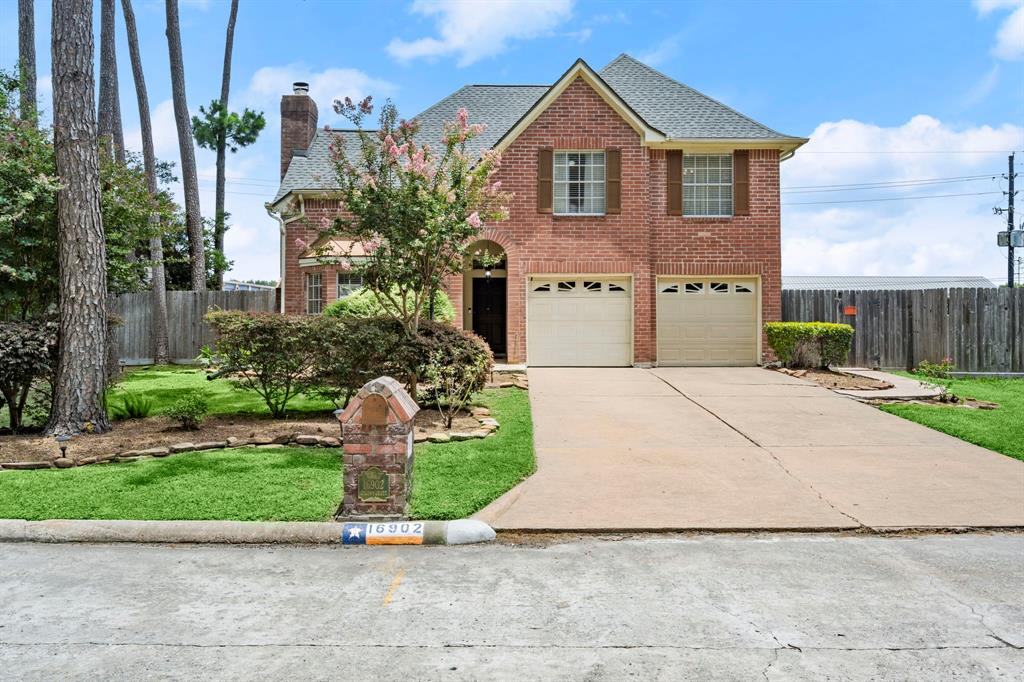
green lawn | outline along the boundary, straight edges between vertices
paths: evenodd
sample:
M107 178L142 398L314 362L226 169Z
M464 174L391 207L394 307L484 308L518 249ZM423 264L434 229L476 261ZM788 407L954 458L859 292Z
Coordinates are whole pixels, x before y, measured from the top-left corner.
M200 391L207 400L210 414L268 414L269 410L261 397L253 391L246 389L242 390L235 388L233 381L228 379L207 380L205 370L192 366L148 366L129 372L108 392L108 404L118 405L125 393L142 394L152 399L154 403L154 414L159 413L177 399L190 391ZM288 413L305 413L332 410L336 407L329 401L300 395L289 402Z
M941 380L958 397L990 401L1001 405L997 410L968 409L960 407L932 406L909 404L894 404L880 406L883 410L1017 459L1024 460L1024 379L986 379Z
M239 449L196 452L136 462L63 469L0 472L0 518L44 519L57 518L73 519L230 520L316 521L328 519L340 500L341 472L340 451L312 448ZM502 425L497 433L485 439L448 444L417 445L412 510L415 518L461 518L478 510L534 471L532 430L527 393L516 388L485 391L481 398ZM181 380L182 370L175 370L170 378L161 370L160 384ZM166 386L159 390L176 390Z

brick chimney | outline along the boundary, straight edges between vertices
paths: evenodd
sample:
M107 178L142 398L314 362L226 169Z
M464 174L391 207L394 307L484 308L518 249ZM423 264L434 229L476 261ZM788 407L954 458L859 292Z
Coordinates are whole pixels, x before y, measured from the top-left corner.
M286 172L294 151L298 150L305 152L311 144L317 127L318 111L315 101L308 95L309 87L308 83L296 81L293 85L293 94L283 96L281 102L281 163L280 170L282 180Z

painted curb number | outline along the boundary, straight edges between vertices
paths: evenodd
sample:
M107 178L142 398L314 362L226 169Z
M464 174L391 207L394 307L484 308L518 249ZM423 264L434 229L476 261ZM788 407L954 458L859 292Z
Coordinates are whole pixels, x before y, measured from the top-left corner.
M424 534L424 524L420 522L396 522L392 523L345 523L342 530L342 543L348 545L417 544L423 544Z

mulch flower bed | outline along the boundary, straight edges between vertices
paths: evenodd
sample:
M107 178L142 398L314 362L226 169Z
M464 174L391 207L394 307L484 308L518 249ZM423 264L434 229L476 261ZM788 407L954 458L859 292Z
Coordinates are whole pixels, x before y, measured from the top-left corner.
M267 447L300 446L337 448L341 446L341 427L331 412L276 421L261 415L216 415L206 418L198 430L184 432L176 422L162 416L116 421L111 432L74 438L68 443L66 458L60 458L60 451L54 439L36 434L0 435L0 469L61 468L112 461L133 461L141 458L165 456L178 453L219 448L248 446ZM452 429L445 429L442 414L436 410L424 409L416 415L414 437L415 442L446 442L485 437L499 427L486 408L474 408L471 412L462 411L453 419Z
M794 377L812 381L826 388L833 389L882 390L892 388L893 384L867 377L824 369L798 369L778 368L777 371Z

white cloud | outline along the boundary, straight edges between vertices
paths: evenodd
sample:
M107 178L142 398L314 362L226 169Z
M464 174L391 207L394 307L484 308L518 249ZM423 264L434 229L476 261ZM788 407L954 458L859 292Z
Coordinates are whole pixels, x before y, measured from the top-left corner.
M309 94L317 103L321 117L333 117L332 103L334 99L349 96L356 100L371 94L378 98L395 94L397 86L385 80L375 78L357 69L347 68L331 68L315 73L300 63L262 67L254 73L244 100L255 106L263 107L269 115L276 110L281 96L292 92L292 84L297 81L309 82ZM270 115L266 129L271 129Z
M154 148L157 158L178 161L179 153L176 124L172 100L168 99L159 103L156 107L151 109L151 120ZM127 149L142 153L141 131L141 127L135 127L125 131L125 145ZM122 101L122 113L126 114L129 107L132 114L137 114L134 97L129 101Z
M985 100L995 89L999 82L1000 72L1000 65L996 64L973 85L965 95L963 99L963 107L969 108Z
M475 62L504 52L512 40L525 40L548 35L560 24L568 19L572 12L572 0L491 0L487 3L470 0L417 0L412 4L411 12L433 18L440 37L424 37L409 41L395 38L387 46L388 53L397 60L405 62L421 58L435 58L457 54L459 66L467 66Z
M992 55L1000 59L1013 61L1024 59L1024 0L975 0L974 4L979 15L983 17L1000 10L1012 10L1010 14L999 27L996 36L996 42L992 49Z
M678 54L680 45L682 38L682 34L674 34L658 43L646 52L641 53L637 59L642 62L651 66L659 66L674 57Z
M1024 144L1024 127L1010 125L955 128L929 116L919 115L900 126L883 127L852 120L822 123L811 135L811 141L782 166L783 240L783 269L786 274L937 275L971 275L996 276L1005 269L1005 252L995 247L995 234L1006 222L993 214L991 207L1005 203L999 178L1006 168L1006 154ZM796 187L960 177L979 175L998 178L889 188L796 193ZM979 196L908 200L903 197L990 192ZM877 198L901 199L894 201L805 205L809 202L845 201Z

